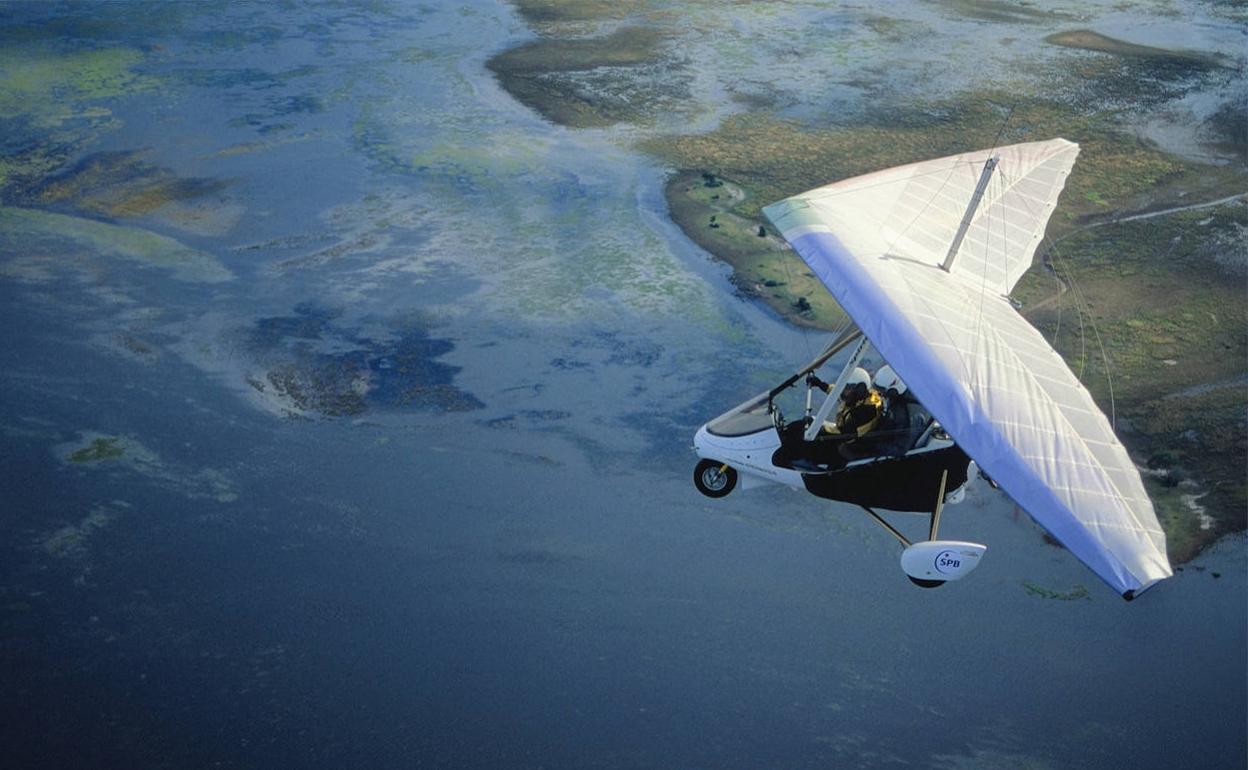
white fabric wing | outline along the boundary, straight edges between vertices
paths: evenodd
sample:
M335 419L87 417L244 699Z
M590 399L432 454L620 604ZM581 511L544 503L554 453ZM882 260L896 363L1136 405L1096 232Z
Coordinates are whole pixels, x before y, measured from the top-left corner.
M1079 147L1061 139L999 148L1000 163L949 273L940 268L990 151L976 152L892 169L826 186L764 208L764 212L906 383L956 441L1026 511L1115 589L1129 597L1171 573L1162 532L1138 471L1090 395L1040 333L1015 311L1004 297L1028 267Z
M943 262L987 159L995 154L1001 157L961 246L952 271L991 292L1007 294L1028 268L1079 149L1077 144L1058 139L957 155L884 170L812 190L784 203L804 201L818 210L821 222L835 228L839 238L854 254L885 254L935 264Z

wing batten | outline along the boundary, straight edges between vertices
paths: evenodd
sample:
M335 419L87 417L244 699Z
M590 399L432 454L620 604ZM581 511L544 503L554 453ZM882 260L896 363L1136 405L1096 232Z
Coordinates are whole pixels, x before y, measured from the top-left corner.
M993 199L984 201L950 274L937 267L943 257L939 236L956 213L948 202L965 190L964 205L986 153L975 153L889 170L832 185L764 208L768 217L897 372L964 450L1046 529L1120 593L1138 592L1170 574L1162 532L1137 471L1102 412L1050 344L1001 297L1025 273L1078 148L1063 140L1001 148L1003 170L1012 177L991 187ZM917 182L931 193L943 224L933 227L915 225L923 239L908 238L895 209L881 208L886 200L902 198ZM1010 249L1004 272L993 264L995 240ZM903 219L915 218L913 200L907 200ZM993 216L1011 219L1011 228L992 223ZM947 176L937 187L939 173L916 173L941 168ZM866 201L854 194L869 191Z

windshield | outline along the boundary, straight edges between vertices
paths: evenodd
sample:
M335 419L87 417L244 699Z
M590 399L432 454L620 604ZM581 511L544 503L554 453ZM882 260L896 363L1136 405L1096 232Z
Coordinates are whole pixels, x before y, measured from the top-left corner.
M727 437L747 435L773 427L770 405L771 392L764 392L718 417L707 425L707 430L713 434Z
M793 375L769 391L759 394L713 420L705 426L711 434L728 437L748 435L766 429L783 425L786 413L792 419L805 417L811 406L804 380L805 374L819 371L828 382L834 381L839 373L839 367L825 367L833 356L858 338L861 333L853 326L842 331L820 355Z
M706 428L712 434L727 437L742 436L783 425L786 419L800 419L805 416L808 407L807 396L808 391L803 376L808 370L808 366L775 388L757 395L711 421ZM820 370L820 374L829 381L834 381L839 371ZM816 391L816 407L825 396L822 392ZM817 364L822 365L826 360L818 360Z

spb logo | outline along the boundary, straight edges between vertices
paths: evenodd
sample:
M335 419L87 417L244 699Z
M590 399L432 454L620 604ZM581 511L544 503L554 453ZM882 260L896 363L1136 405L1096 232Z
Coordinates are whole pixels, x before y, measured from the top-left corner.
M937 571L945 575L957 573L961 567L962 563L960 554L952 550L943 550L935 556L934 564Z

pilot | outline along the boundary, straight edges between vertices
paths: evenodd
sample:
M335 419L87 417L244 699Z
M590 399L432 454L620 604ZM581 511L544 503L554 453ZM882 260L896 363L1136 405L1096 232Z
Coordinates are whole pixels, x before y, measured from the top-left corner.
M848 377L841 395L841 401L834 423L825 423L825 430L834 435L854 434L859 438L844 443L839 448L842 457L853 459L871 455L858 453L866 446L855 449L853 445L859 443L862 437L877 426L883 413L883 399L878 391L872 387L870 375L862 367L855 367ZM812 375L810 381L812 385L830 393L831 385Z

